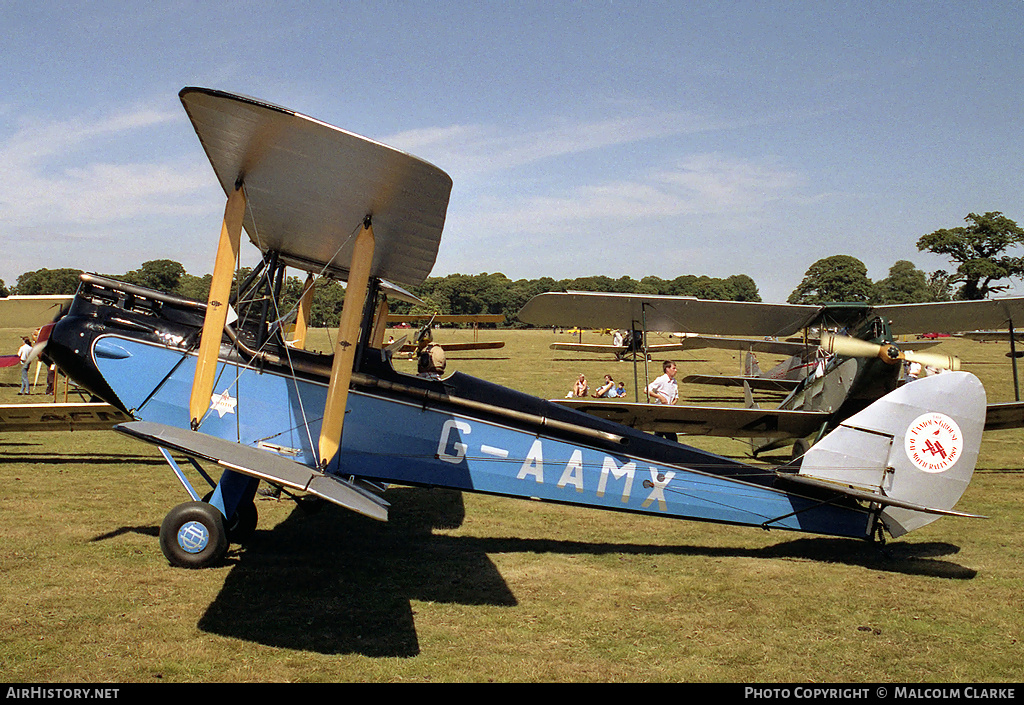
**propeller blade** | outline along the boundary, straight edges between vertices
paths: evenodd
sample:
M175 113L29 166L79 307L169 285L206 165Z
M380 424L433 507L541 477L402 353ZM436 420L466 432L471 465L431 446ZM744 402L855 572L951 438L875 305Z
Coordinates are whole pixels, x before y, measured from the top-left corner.
M960 371L960 361L957 357L933 352L913 351L907 351L902 353L905 360L912 362L916 362L924 366L928 366L955 371Z
M893 356L891 350L894 346L876 344L861 339L829 333L825 333L821 338L820 347L828 353L836 354L848 357L880 357L891 362L898 360L898 349L895 356Z
M894 344L877 344L851 337L828 333L822 336L820 346L827 352L849 357L877 357L889 363L895 363L901 360L918 363L922 365L956 371L960 370L960 361L957 357L938 353L917 351L902 351Z
M43 326L38 333L35 344L33 345L28 357L28 362L31 363L36 361L46 346L51 332L55 324L50 323Z

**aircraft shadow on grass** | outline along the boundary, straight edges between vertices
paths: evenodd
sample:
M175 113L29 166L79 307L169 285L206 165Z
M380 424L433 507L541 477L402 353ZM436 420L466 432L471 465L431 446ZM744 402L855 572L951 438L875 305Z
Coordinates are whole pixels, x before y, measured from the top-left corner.
M5 449L0 456L0 465L6 464L27 463L34 465L50 465L65 466L69 464L78 464L97 465L104 464L134 466L142 465L151 466L162 466L166 464L161 458L143 454L128 454L117 452L104 453L100 452L64 452L54 453L52 448L40 443L26 443L18 440L17 442L0 442L0 447ZM5 448L21 448L21 451L10 451ZM39 450L32 450L29 446L37 446Z
M452 490L393 489L387 494L393 509L391 522L382 524L324 503L322 512L311 515L299 508L271 531L257 531L258 550L230 552L227 559L233 565L223 588L197 625L203 631L271 646L328 654L357 654L373 657L413 657L419 653L413 601L515 607L519 602L488 555L495 553L550 553L572 555L630 554L793 559L853 565L876 570L951 579L971 579L976 572L943 558L959 551L958 546L937 542L891 544L883 547L849 539L799 538L760 548L578 542L565 540L506 537L465 537L434 534L434 529L459 527L465 514L461 494Z

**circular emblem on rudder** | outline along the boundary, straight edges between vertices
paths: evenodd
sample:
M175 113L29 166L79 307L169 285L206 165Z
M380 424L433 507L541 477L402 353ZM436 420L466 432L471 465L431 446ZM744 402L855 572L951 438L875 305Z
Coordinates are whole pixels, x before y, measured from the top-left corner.
M177 536L178 544L184 551L194 554L200 553L207 546L210 536L208 529L202 523L195 521L189 521L180 527Z
M905 453L913 464L924 472L939 473L946 471L956 463L962 453L964 445L963 436L957 424L952 418L938 412L930 412L920 416L911 423L905 435Z

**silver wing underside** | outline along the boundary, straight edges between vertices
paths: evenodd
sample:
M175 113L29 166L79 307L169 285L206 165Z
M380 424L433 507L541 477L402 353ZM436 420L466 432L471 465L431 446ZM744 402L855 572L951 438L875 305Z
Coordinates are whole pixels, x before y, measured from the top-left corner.
M247 206L243 224L252 242L264 252L275 251L291 266L346 281L354 237L369 215L377 243L370 275L407 287L419 286L429 274L435 262L453 181L445 172L426 162L392 148L294 112L242 96L200 88L184 88L179 95L225 193L234 192L236 183L243 183Z

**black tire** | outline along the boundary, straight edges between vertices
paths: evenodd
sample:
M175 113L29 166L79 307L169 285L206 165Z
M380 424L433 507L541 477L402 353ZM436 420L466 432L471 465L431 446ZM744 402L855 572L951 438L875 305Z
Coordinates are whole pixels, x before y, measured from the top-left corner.
M167 515L161 525L160 532L160 543L161 549L168 561L174 566L191 569L205 568L219 563L224 557L228 548L228 539L222 515L215 507L203 502L187 502L174 507Z
M249 540L255 532L258 522L258 513L254 500L240 505L231 519L224 522L229 543L243 544ZM214 494L212 490L202 498L203 503L208 503Z

